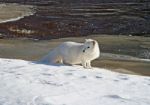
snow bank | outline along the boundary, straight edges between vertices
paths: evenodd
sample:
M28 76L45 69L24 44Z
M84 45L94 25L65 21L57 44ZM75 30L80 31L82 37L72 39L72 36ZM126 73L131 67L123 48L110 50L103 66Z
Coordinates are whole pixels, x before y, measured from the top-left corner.
M150 105L150 77L139 76L133 75L129 75L112 72L104 69L96 68L92 70L84 69L80 66L76 66L52 65L38 64L36 63L22 60L0 59L0 81L1 79L0 86L0 105Z
M0 4L0 23L4 23L12 21L16 21L20 19L26 17L24 16L29 16L34 14L35 13L34 9L35 7L28 5L24 5L12 3L7 3L9 4Z

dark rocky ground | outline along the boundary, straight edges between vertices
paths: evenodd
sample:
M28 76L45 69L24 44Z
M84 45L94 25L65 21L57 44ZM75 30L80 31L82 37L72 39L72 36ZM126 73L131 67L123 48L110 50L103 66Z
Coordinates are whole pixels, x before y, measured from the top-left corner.
M36 13L32 16L26 17L18 21L3 23L0 24L0 38L25 37L29 38L44 39L49 39L74 36L72 37L80 36L84 36L94 34L122 35L143 36L150 36L150 1L148 0L53 0L55 1L49 0L0 0L1 3L13 3L28 4L36 6L36 10L35 8Z

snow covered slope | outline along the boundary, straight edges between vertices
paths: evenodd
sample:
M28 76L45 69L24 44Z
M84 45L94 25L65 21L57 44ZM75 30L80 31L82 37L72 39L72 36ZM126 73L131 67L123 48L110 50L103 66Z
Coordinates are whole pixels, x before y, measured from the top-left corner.
M20 60L0 59L0 105L150 105L150 77L128 75L112 72L104 69L96 68L92 70L84 69L80 66L75 66L53 65L37 64L32 62Z

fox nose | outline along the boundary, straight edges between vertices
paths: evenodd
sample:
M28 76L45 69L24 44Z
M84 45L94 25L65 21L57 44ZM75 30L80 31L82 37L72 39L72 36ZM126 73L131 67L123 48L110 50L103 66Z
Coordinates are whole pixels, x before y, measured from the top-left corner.
M82 51L85 52L85 50Z

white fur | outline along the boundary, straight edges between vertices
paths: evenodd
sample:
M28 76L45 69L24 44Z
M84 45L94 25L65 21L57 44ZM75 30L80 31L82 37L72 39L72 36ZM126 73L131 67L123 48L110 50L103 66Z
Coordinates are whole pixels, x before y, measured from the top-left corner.
M47 56L44 57L41 61L49 63L62 63L74 65L75 64L82 64L84 68L91 68L91 61L99 57L100 56L100 52L98 42L96 40L90 39L85 39L87 40L83 43L69 42L65 42L61 44L57 47L51 51L50 52Z

